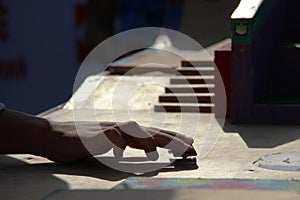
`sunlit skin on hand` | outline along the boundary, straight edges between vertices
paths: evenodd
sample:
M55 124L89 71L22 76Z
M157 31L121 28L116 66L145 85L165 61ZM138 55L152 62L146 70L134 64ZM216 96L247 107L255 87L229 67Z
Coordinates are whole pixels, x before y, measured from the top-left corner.
M192 147L193 139L184 135L170 131L158 129L159 128L144 127L133 121L119 123L113 122L56 122L6 109L0 112L0 132L2 139L0 142L0 153L4 154L17 153L30 153L36 155L43 156L53 161L63 163L70 162L94 155L101 155L113 149L115 157L121 158L126 147L128 147L144 150L147 156L150 160L154 160L158 159L157 147L167 148L174 152L186 152L192 156L196 155L196 150ZM88 151L85 146L89 147Z

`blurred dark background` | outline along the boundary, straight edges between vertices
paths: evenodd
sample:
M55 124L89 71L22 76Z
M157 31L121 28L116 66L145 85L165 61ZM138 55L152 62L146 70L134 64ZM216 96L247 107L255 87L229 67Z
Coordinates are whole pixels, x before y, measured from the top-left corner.
M128 0L98 0L46 1L30 0L26 1L16 0L0 0L0 100L10 108L29 113L36 114L62 103L71 97L76 74L81 62L90 51L101 42L114 34L137 27L163 27L177 30L188 35L197 41L203 46L207 47L230 36L230 16L240 0Z

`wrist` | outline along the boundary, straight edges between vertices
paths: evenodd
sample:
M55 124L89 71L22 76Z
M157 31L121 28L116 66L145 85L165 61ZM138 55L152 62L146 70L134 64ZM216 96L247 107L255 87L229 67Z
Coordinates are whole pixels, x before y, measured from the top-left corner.
M35 128L32 131L34 136L32 145L33 149L31 150L33 151L32 153L39 156L48 157L49 155L49 142L51 134L51 128L50 124L48 120L43 118L34 118L36 119L32 122L35 123L31 126Z
M71 162L91 155L86 149L78 135L75 124L72 122L62 122L48 121L48 129L45 134L46 138L45 143L45 153L44 157L55 162L64 163Z
M40 118L34 116L19 112L7 109L3 109L5 110L0 111L0 118L1 136L0 147L1 145L0 152L2 154L32 154L44 156L46 152L45 149L45 145L47 142L47 132L49 125L48 121L46 119Z

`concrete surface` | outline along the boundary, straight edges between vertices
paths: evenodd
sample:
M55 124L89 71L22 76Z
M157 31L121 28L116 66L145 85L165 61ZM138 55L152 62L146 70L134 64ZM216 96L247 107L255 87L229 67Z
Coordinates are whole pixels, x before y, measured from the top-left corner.
M224 132L211 114L201 114L200 118L201 122L195 137L195 147L200 155L203 150L203 146L206 147L210 143L217 143L212 150L206 157L198 159L198 169L194 171L166 172L157 174L157 176L166 177L190 177L213 178L251 178L291 180L294 179L300 180L300 173L284 171L268 170L257 167L253 163L261 157L268 154L300 151L300 142L299 127L273 126L229 125L224 125L228 131ZM179 121L180 114L168 113L164 128L171 130L178 130L180 126ZM63 121L68 121L73 119L73 111L61 111L48 116L48 118ZM146 125L149 123L148 118L148 112L144 111L132 111L135 120L141 124ZM100 110L96 112L98 120L112 121L115 117L113 112ZM82 119L77 120L88 120L87 111L81 111ZM186 128L191 126L186 126L182 133L189 135L194 135ZM186 118L195 118L197 114L189 114ZM214 137L209 137L206 135L209 130ZM150 112L154 118L160 114ZM251 145L256 143L257 147Z
M300 152L300 126L241 125L232 125L227 123L222 128L212 114L189 114L185 116L187 120L200 118L200 125L194 133L189 129L195 129L195 124L190 123L180 132L190 135L196 134L195 147L199 154L197 161L198 168L193 170L182 170L167 168L141 175L143 177L181 177L204 178L240 178L259 179L294 180L300 181L300 171L282 171L260 168L256 161L265 156L282 153ZM111 188L127 178L137 175L112 169L92 159L87 159L79 163L64 165L54 163L44 158L27 154L25 155L0 155L0 199L73 199L115 197L116 193L105 190ZM206 49L212 58L215 50L219 45L227 44L230 35L229 18L233 10L238 5L238 0L205 0L201 1L187 1L180 31L194 38L202 45L206 47L219 41L227 39ZM44 116L49 119L60 121L68 121L74 118L72 109L78 109L80 120L91 120L90 109L96 109L97 120L115 121L117 113L118 119L127 120L128 114L125 108L119 107L112 113L110 98L120 77L106 77L100 88L94 83L100 80L98 75L90 78L90 84L86 83L78 90L75 105L71 104L74 98L67 102L63 109L58 110ZM239 199L247 197L249 199L265 199L269 198L276 199L299 199L298 195L286 192L254 191L247 191L246 196L244 191L168 191L164 199L186 198L190 195L197 198L200 196L207 199L219 198ZM136 106L130 110L130 118L146 125L152 122L152 119L159 119L162 115L153 112L151 104L158 100L154 97L162 92L161 86L151 86L137 92L131 103ZM180 114L171 113L164 116L166 121L163 128L171 130L180 130ZM125 199L129 197L133 199L145 195L145 191L139 191L125 194L121 191L118 195ZM134 88L136 83L147 79L147 77L126 77L128 86ZM156 79L167 83L169 76L159 76L152 74ZM171 66L180 63L175 58L164 63ZM149 191L152 200L154 194L161 198L161 193L156 191ZM92 95L96 88L96 104L91 103ZM122 98L118 97L117 101L122 102ZM145 60L153 59L150 57Z
M226 122L224 127L216 120L213 114L185 114L183 122L181 113L169 113L165 114L153 112L152 106L146 106L158 100L154 97L161 93L161 85L151 85L150 90L141 90L129 96L132 100L130 104L137 104L135 108L129 109L122 107L109 107L117 84L121 78L117 76L107 76L102 79L95 75L82 86L64 108L44 115L45 118L58 121L68 121L73 120L75 111L76 120L85 121L95 120L94 113L98 121L119 121L134 120L144 125L151 125L165 129L177 131L195 137L194 145L199 155L197 159L197 169L188 170L172 168L167 168L140 175L144 177L171 177L212 178L237 178L287 180L300 180L300 171L280 171L260 168L253 163L263 156L279 153L300 152L300 126L239 125L232 125ZM72 190L78 190L84 193L90 190L109 189L128 177L137 176L136 174L121 172L110 168L92 159L87 159L78 163L66 165L56 164L40 157L29 155L1 155L0 160L0 193L1 199L44 199L59 190L74 194ZM152 76L140 75L123 77L128 89L118 90L118 96L114 97L117 103L124 103L123 96L135 89L137 84L139 88L149 81L159 80L167 84L169 76ZM99 88L99 80L105 80ZM195 119L200 123L196 127ZM77 101L73 104L75 95Z
M261 179L296 180L300 180L300 173L293 171L280 171L264 169L256 166L252 163L264 155L285 152L300 151L300 142L299 127L238 125L225 127L230 131L224 132L219 125L210 114L201 115L201 126L198 127L196 138L195 147L202 156L203 147L216 143L211 152L206 156L197 160L198 169L192 170L179 170L166 168L151 173L147 173L140 176L151 177L181 177L204 178L238 178ZM97 161L89 159L80 163L69 165L61 165L53 163L43 158L30 155L8 155L0 157L1 169L0 180L0 190L1 196L5 199L39 199L56 190L65 190L108 189L119 183L127 177L136 176L135 174L120 172L105 166ZM73 113L71 110L60 110L46 117L60 121L68 121L73 119ZM178 114L168 114L167 122L164 128L171 130L178 130ZM109 111L97 110L97 119L102 120L109 121L114 119L114 114ZM143 111L132 111L135 118L139 123L147 124L147 112ZM212 128L212 132L219 138L213 137L206 137L207 130ZM82 120L89 120L87 115L85 115L86 110L82 110ZM192 134L187 130L183 131L183 133ZM193 118L195 114L190 114L189 117ZM153 118L158 113L152 113ZM209 123L212 119L211 127L209 127Z

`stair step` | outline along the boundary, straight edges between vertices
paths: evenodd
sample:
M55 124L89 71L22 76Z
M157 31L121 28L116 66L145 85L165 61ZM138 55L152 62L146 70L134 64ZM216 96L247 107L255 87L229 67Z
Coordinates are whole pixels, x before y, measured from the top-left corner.
M202 113L211 113L214 106L214 104L206 103L208 104L189 104L171 103L161 103L157 105L155 105L154 110L157 112L181 112Z
M215 63L212 61L182 61L181 64L182 67L215 67Z
M214 75L214 67L203 67L199 68L189 67L185 67L183 68L178 68L177 71L178 72L182 75L188 75L192 76L203 75Z
M214 96L214 94L213 93L209 93L195 94L196 93L174 94L170 93L168 94L164 94L159 96L159 102L172 102L189 103L211 103Z
M108 69L109 70L111 74L125 74L125 73L129 74L133 74L146 73L156 71L158 71L166 73L182 75L214 75L214 67L203 67L199 68L189 67L181 68L173 67L167 68L169 67L153 66L109 66Z
M204 93L213 92L214 90L214 84L179 84L174 84L167 87L165 89L165 93Z
M132 74L149 73L147 72L159 71L161 72L174 74L178 71L176 71L176 67L170 67L152 66L127 66L123 65L125 66L110 66L107 68L110 72L112 74L125 74L125 73L129 75Z
M214 76L189 76L185 77L175 77L170 79L170 83L173 84L210 84L214 83Z

